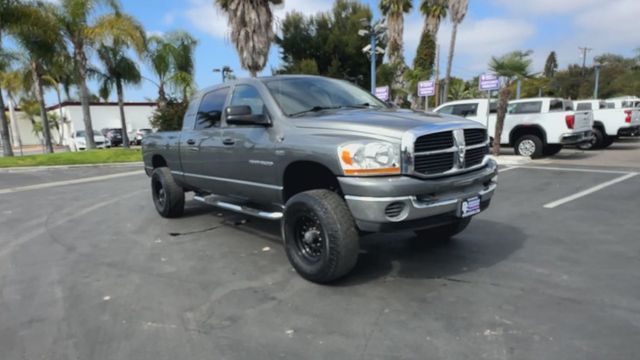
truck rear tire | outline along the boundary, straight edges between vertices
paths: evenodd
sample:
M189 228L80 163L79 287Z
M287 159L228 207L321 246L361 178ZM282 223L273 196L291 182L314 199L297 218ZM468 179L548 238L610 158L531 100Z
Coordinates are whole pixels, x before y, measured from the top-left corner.
M359 237L354 220L344 200L337 194L328 190L311 190L294 195L287 203L284 214L283 233L285 248L289 260L293 267L303 278L316 283L326 283L336 280L350 272L356 264L359 251Z
M602 142L602 148L607 148L613 144L613 142L615 142L617 138L613 136L605 136Z
M151 177L152 196L156 209L161 216L167 218L176 218L182 216L184 212L185 198L184 189L176 183L168 167L160 167L153 170Z
M438 240L448 240L465 230L470 223L471 218L463 218L465 219L460 219L453 223L433 228L414 231L417 237L422 240L429 240L433 239Z
M592 134L593 136L591 141L589 142L578 144L577 147L582 150L594 150L602 148L603 144L604 136L602 130L599 128L593 128L592 130Z
M543 155L546 156L552 156L557 154L562 150L563 146L558 144L554 144L550 145L547 145L543 147Z
M533 135L524 135L516 140L514 146L516 155L525 156L531 157L532 159L539 158L543 156L543 143L541 139L537 136Z

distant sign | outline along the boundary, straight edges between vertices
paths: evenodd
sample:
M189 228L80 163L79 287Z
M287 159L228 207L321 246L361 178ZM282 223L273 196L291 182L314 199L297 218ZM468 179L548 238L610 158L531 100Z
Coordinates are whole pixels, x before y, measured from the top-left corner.
M432 80L428 81L419 81L417 90L418 96L424 97L425 96L433 96L435 93L435 81Z
M482 91L486 91L499 90L500 86L500 82L498 77L492 74L484 74L480 76L479 83L479 89Z
M389 86L385 86L383 87L379 87L375 88L375 96L379 99L383 101L388 101L389 99Z

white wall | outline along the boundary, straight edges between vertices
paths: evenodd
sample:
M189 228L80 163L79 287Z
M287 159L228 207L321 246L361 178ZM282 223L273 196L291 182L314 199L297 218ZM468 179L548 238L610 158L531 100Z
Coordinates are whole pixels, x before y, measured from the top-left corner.
M90 107L93 130L100 131L104 128L121 128L119 109L117 105L105 104L92 104ZM128 131L144 128L151 128L150 119L156 108L155 105L136 105L125 104L125 117ZM85 129L81 105L65 105L63 108L63 113L70 122L69 129L65 129L65 139L71 132ZM49 110L52 112L59 113L59 109Z

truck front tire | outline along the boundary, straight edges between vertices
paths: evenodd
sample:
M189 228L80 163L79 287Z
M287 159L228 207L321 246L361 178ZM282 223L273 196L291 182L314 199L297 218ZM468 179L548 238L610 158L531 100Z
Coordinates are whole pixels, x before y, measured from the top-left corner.
M471 218L463 218L465 219L460 219L453 223L433 228L423 230L419 230L415 231L417 237L422 240L448 240L465 230L470 223Z
M356 264L359 251L359 237L354 220L344 200L337 193L327 190L311 190L294 195L286 204L283 225L283 234L286 252L290 262L294 268L303 278L316 283L326 283L336 280L350 272Z
M176 183L168 167L160 167L153 170L151 177L151 184L153 201L157 211L162 217L169 218L176 218L182 216L184 212L185 198L184 189Z
M516 155L525 156L531 157L532 159L539 158L543 156L543 143L541 139L537 136L533 135L524 135L516 140L514 146Z
M590 142L583 143L579 144L578 145L577 147L582 150L595 150L599 149L603 147L604 139L605 136L600 128L593 128L592 131L592 138Z

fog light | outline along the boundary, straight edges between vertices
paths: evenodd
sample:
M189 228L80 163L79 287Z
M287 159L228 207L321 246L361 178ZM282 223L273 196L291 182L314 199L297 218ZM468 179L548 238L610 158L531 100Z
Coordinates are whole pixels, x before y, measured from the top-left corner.
M385 209L385 215L388 220L396 222L404 219L407 215L407 208L405 203L401 202L395 202L388 205Z

